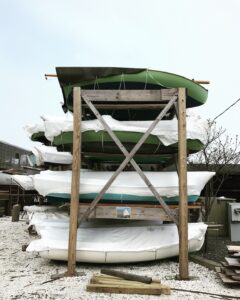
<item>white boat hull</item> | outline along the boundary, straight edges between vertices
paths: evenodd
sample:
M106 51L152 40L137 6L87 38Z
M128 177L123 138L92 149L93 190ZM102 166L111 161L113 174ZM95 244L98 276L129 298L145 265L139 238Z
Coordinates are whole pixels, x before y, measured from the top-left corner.
M33 183L35 188L39 193L40 195L47 196L53 194L66 194L71 195L71 187L72 171L43 171L39 174L32 176ZM152 193L137 173L138 172L123 172L122 171L106 192L109 194L116 195L148 196L152 196ZM178 196L179 192L179 180L177 172L144 172L161 196L170 197ZM103 171L99 171L81 170L80 179L80 190L81 194L99 193L102 188L113 174L113 172ZM203 189L208 180L214 176L215 172L188 172L188 195L200 195L201 190Z
M179 238L177 228L175 224L167 224L153 225L149 222L145 222L145 225L137 226L135 222L134 226L124 225L116 226L116 224L111 226L88 228L82 228L78 229L77 240L77 246L76 259L78 262L99 263L125 263L158 260L179 255ZM41 257L48 259L68 261L68 237L69 231L66 224L53 227L46 223L45 226L42 222L40 230L41 239L33 241L26 250L30 252L34 251L39 253ZM204 237L207 229L207 225L200 223L189 223L189 253L200 250L204 242ZM142 221L140 224L144 224Z

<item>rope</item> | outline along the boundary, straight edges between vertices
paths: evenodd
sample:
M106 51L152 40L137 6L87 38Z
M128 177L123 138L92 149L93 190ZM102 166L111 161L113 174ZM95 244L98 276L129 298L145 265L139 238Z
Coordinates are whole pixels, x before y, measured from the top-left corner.
M62 130L60 134L61 138L62 149L64 152L64 146L63 141Z
M237 100L228 107L221 113L214 118L213 121L214 121L226 112L232 107L237 104L240 100L240 98Z
M149 71L149 75L158 85L162 86L162 85L159 81L155 79L151 73Z
M123 89L126 89L124 78L124 73L122 73L121 76L121 78L119 86L119 91L122 87L122 82L123 84Z
M96 85L99 90L98 78L97 75L94 82L94 91L96 89Z
M161 145L162 144L160 140L159 139L159 143L158 143L157 147L153 153L154 155L156 153Z
M102 145L102 149L104 153L104 131L102 131L101 138L102 142L101 140Z
M146 71L145 77L145 81L144 90L146 90L148 79L148 68Z

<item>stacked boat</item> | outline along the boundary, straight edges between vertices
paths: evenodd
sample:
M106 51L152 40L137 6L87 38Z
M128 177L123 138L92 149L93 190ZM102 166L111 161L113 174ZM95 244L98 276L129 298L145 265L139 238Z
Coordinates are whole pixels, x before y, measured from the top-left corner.
M37 165L53 166L60 166L64 171L45 170L26 179L42 196L46 197L48 203L57 205L69 202L71 197L71 171L73 136L73 119L71 113L73 109L73 87L78 86L87 90L92 90L97 94L99 90L114 90L118 89L131 90L159 90L170 88L186 87L188 89L187 104L188 108L204 104L207 98L207 90L193 81L177 75L164 72L139 69L109 68L57 68L57 73L64 99L63 109L68 114L61 118L43 115L41 124L25 126L31 140L44 143L35 147L34 152ZM172 224L164 225L159 223L134 223L118 224L115 219L112 224L96 223L88 228L79 228L79 254L76 258L80 261L109 262L136 261L157 259L178 254L177 247L177 232L176 225ZM79 201L85 204L91 203L113 174L112 170L125 158L100 122L96 119L91 111L83 105L83 110L81 127L82 137L82 152L84 167L81 171ZM171 164L178 148L178 124L176 116L171 111L154 129L134 158L141 166L145 174L161 196L167 203L178 204L179 198L178 176L176 171L172 172L164 171L164 167ZM145 110L141 105L131 110L131 104L119 107L113 100L108 106L99 104L98 109L105 121L129 152L147 130L159 112L154 105ZM137 173L129 170L121 173L103 196L100 203L126 207L133 204L144 205L155 205L159 203ZM41 236L40 240L36 241L29 246L28 251L37 251L45 257L60 259L66 259L68 222L53 220L34 223ZM201 150L206 141L207 123L189 109L187 113L187 149L189 154ZM214 172L188 172L188 202L193 203L197 200L206 183L214 176ZM195 234L189 234L189 239L195 239L200 243L193 243L194 247L190 247L190 251L197 251L203 243L206 227L203 223L189 224L189 230ZM174 251L168 251L163 255L154 255L151 249L158 251L163 247L166 251L165 238L169 235L176 236L172 243ZM146 238L150 229L160 236L160 231L165 232L160 238L163 242L152 245ZM89 238L95 235L103 236L102 245L95 255L90 255L98 243L97 239ZM140 239L138 243L141 247L134 245L127 251L125 245L126 239L135 240L136 236ZM13 177L19 184L24 185L25 179ZM101 167L101 163L107 164L108 171ZM52 243L54 235L59 242ZM136 256L140 248L143 255ZM101 259L109 252L108 259ZM166 244L171 246L171 242L166 239ZM151 255L145 255L147 251L151 251ZM130 251L131 255L122 254ZM48 249L53 250L50 255ZM121 252L121 257L116 259ZM115 256L111 253L115 251Z

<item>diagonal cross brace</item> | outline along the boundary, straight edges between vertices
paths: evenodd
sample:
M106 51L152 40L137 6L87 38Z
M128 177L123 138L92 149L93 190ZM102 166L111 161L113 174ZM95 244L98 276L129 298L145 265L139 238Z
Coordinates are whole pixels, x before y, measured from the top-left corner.
M134 147L129 153L121 142L108 125L102 117L101 115L95 107L90 100L85 97L83 99L104 127L108 133L118 146L125 156L125 158L118 168L92 202L87 210L80 218L78 224L79 224L93 211L95 207L101 199L104 194L111 185L112 183L129 162L130 162L156 198L162 206L164 210L171 220L175 222L178 226L178 220L169 208L157 191L143 172L133 158L133 157L145 141L149 135L159 122L165 115L176 101L178 96L173 96L165 107L160 113L140 139Z

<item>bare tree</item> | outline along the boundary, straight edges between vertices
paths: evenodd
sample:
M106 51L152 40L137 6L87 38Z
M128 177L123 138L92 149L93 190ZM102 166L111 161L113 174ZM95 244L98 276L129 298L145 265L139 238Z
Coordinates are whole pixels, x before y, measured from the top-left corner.
M229 175L234 167L234 165L240 163L240 141L238 135L233 138L226 134L226 130L221 127L217 128L216 122L208 120L208 128L206 134L207 139L203 149L199 152L189 157L188 161L191 166L201 165L205 170L210 171L215 171L216 173L212 180L210 180L206 186L205 191L205 209L204 218L207 222L213 203L214 199L217 195L223 183Z

